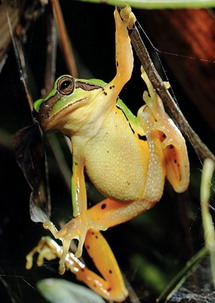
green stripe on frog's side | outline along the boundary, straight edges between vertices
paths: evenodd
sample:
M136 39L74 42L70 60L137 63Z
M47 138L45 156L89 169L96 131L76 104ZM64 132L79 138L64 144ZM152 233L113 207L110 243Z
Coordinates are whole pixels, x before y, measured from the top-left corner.
M123 112L127 119L131 124L136 126L139 130L140 127L142 129L141 125L139 121L135 115L134 115L120 98L118 98L116 103L118 106ZM107 83L102 80L98 79L91 79L87 80L81 79L76 79L76 81L85 82L90 84L99 85L102 87L104 87Z
M116 103L121 110L122 110L128 121L130 121L131 124L136 126L137 127L142 129L139 121L135 115L134 115L120 98L118 98ZM91 79L87 80L81 79L77 79L77 81L85 82L96 85L100 85L100 86L104 87L107 83L102 80L98 79Z
M137 118L130 110L120 98L118 98L117 103L117 107L119 107L121 109L132 128L138 133L136 134L142 135L143 133L143 129L138 119Z

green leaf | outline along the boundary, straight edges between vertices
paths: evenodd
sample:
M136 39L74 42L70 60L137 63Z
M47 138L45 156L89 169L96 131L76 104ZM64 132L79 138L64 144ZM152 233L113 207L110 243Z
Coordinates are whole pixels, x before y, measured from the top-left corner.
M162 0L164 1L158 0L127 0L129 1L121 0L81 0L79 1L89 2L100 3L104 3L112 5L122 6L129 5L132 7L138 8L149 9L165 9L170 8L174 9L177 8L201 8L214 7L215 5L215 1L213 0Z
M214 225L212 217L210 213L209 204L210 194L210 189L215 166L214 162L211 159L207 158L204 162L203 167L201 183L200 194L201 205L202 217L203 227L204 231L205 243L210 255L211 265L211 270L212 278L214 286L215 288L215 234Z
M45 298L48 301L54 303L105 303L105 301L98 295L89 289L83 286L78 285L62 279L53 279L49 278L51 279L46 279L42 280L37 283L37 286L40 292Z

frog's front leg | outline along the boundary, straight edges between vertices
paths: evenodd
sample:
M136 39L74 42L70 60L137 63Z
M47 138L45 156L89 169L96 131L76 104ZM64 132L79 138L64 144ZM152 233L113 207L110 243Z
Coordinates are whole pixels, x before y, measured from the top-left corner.
M122 86L120 90L121 90L124 84L130 79L133 68L133 53L131 45L130 38L128 34L128 29L135 23L136 19L132 12L130 7L126 7L121 9L120 13L116 10L114 11L114 15L116 27L115 37L116 45L116 68L117 70L116 75L113 81L117 84Z
M67 223L58 231L54 224L49 221L43 224L44 228L49 230L56 239L60 239L62 242L63 252L61 255L59 265L59 271L62 275L65 271L65 259L70 247L71 241L75 239L78 240L78 246L75 255L77 258L81 256L83 247L85 241L86 235L89 229L100 230L106 230L108 226L97 224L88 216L87 205L86 187L85 183L84 172L84 158L82 148L80 147L76 149L77 144L74 144L73 149L73 159L72 182L72 192L73 214L74 218Z
M115 43L116 47L115 51L116 61L116 75L112 81L106 85L105 90L106 88L106 93L110 96L111 93L111 98L115 103L117 98L123 87L131 77L132 72L133 68L133 53L131 45L130 38L128 34L128 29L135 23L136 19L132 12L130 7L126 7L121 9L120 13L116 10L114 11L115 27Z

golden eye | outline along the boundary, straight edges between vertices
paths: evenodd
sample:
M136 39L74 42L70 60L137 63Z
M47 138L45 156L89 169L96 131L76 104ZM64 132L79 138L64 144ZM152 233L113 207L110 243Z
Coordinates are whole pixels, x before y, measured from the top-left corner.
M67 76L62 76L64 77L60 78L57 84L57 89L59 92L60 93L64 95L68 95L71 94L74 90L75 86L75 82L74 78Z

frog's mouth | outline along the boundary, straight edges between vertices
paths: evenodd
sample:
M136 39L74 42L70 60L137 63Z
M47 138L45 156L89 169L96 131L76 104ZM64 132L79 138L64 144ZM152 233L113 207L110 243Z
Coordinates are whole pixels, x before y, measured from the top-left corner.
M84 103L85 99L87 99L87 97L82 98L77 100L74 102L66 104L66 105L56 112L53 113L53 108L57 102L61 99L62 96L58 93L56 93L56 95L47 100L42 104L41 104L38 115L38 120L41 126L44 131L52 130L62 128L60 127L63 123L64 117L67 117L69 113L70 115L79 105L80 107L80 103Z

